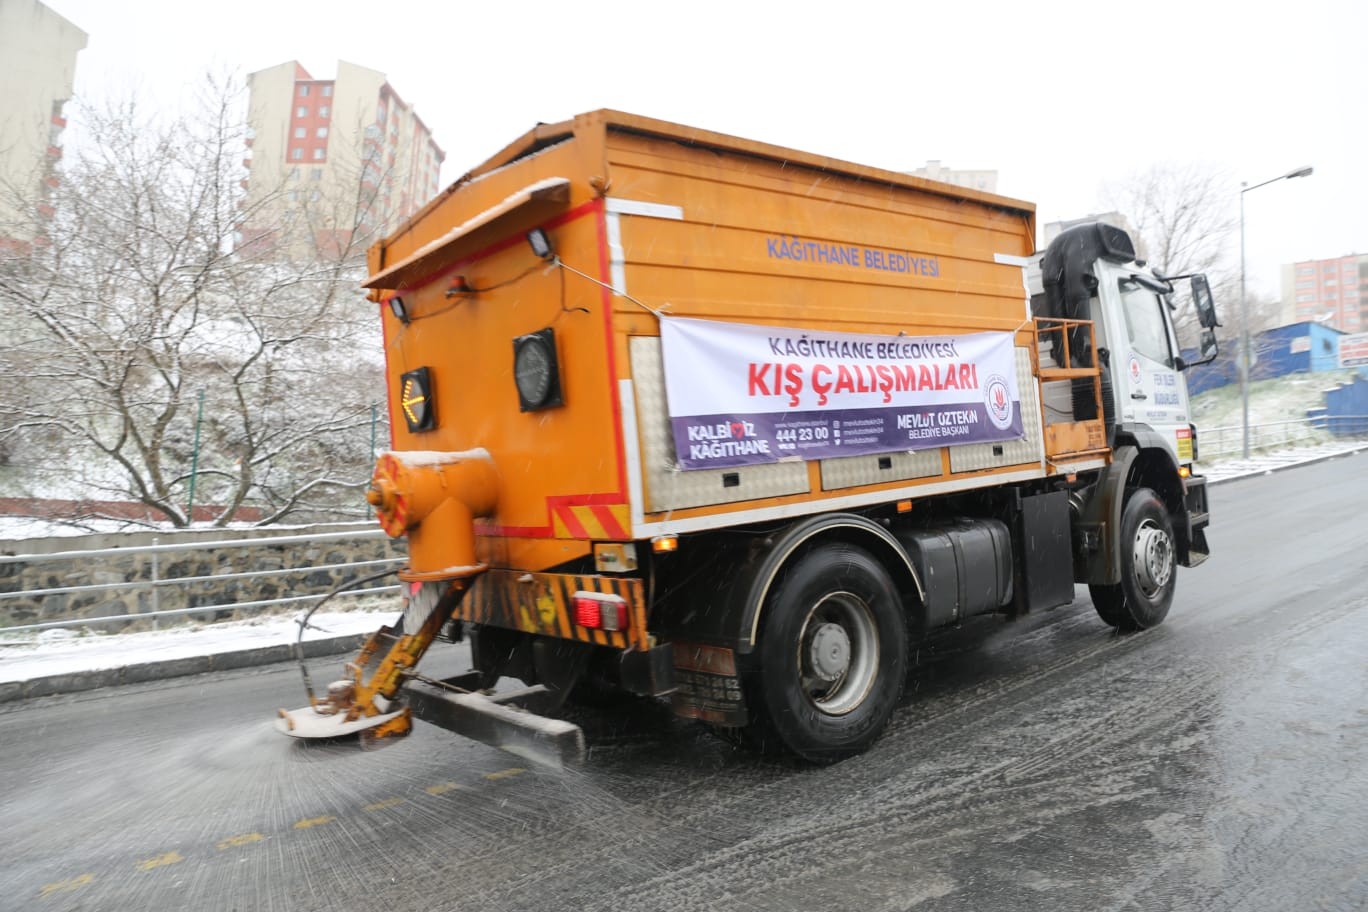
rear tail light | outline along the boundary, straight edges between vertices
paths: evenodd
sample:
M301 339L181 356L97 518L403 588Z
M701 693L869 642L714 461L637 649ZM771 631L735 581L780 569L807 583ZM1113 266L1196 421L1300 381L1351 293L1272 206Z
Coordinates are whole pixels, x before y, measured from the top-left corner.
M617 631L623 629L626 617L626 603L621 597L599 593L576 592L571 601L575 625L592 629L601 629L607 631Z

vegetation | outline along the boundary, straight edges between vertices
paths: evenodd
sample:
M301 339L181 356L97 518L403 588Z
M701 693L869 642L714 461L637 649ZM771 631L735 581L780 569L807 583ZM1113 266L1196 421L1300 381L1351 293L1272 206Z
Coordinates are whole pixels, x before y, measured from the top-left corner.
M213 82L189 116L159 122L131 102L81 110L87 140L36 197L22 188L0 188L17 199L20 222L0 227L0 296L0 432L5 460L44 488L91 500L133 500L177 527L190 523L190 501L214 505L220 525L245 507L262 522L362 513L359 492L370 472L374 406L383 397L381 351L375 310L358 288L364 273L364 231L328 232L326 243L299 244L312 237L309 218L286 217L285 189L244 194L246 129L238 90ZM268 217L275 245L241 244L241 225L261 226Z

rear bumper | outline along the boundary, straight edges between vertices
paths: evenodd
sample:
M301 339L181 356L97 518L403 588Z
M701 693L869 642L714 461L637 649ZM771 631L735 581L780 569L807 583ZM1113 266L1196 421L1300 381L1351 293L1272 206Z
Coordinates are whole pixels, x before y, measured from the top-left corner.
M450 616L477 627L498 628L529 634L531 665L540 680L544 671L555 681L569 654L554 645L557 641L569 641L618 651L617 678L624 691L647 696L663 696L676 690L672 645L655 643L646 628L645 586L641 579L620 576L537 573L492 569L480 576ZM621 613L619 630L601 630L576 624L572 602L577 593L612 595L620 598L627 608Z
M532 634L576 641L599 646L646 651L651 644L646 628L645 588L642 580L629 577L526 572L511 570L490 570L478 576L451 616L472 624L506 628ZM578 592L618 596L626 603L620 630L611 631L580 626L573 621L572 598Z

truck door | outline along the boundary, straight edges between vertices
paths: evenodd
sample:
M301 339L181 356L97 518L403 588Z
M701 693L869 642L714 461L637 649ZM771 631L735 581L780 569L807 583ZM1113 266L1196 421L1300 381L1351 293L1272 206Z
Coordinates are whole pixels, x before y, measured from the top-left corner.
M1113 379L1121 422L1147 425L1162 436L1179 463L1191 462L1191 443L1188 424L1189 406L1185 384L1177 369L1178 351L1166 302L1161 294L1165 287L1148 275L1122 272L1111 277L1126 333L1126 351L1113 350L1111 359Z

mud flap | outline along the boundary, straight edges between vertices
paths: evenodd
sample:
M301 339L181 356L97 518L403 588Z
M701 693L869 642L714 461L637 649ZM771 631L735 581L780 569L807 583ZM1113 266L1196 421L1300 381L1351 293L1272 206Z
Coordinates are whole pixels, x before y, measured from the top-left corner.
M1207 493L1207 478L1199 476L1192 476L1185 480L1185 514L1182 518L1185 524L1186 540L1180 549L1179 557L1181 565L1189 568L1199 566L1209 557L1210 549L1204 532L1210 521Z
M1206 539L1205 529L1195 529L1192 534L1192 538L1188 547L1186 559L1182 565L1189 568L1196 567L1208 560L1210 549Z

